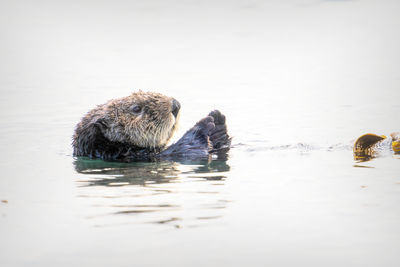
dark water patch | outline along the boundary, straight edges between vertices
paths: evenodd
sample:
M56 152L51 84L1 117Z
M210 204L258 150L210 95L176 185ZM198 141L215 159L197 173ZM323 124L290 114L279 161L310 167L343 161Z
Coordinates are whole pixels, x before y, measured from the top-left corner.
M172 190L158 189L154 189L153 192L154 190L154 194L168 194L173 192Z
M183 220L181 218L174 217L167 219L163 220L155 221L151 223L161 224L165 224L173 222L179 221Z
M147 213L161 211L159 210L127 210L123 211L119 211L114 213L115 214L136 214Z
M354 164L353 167L362 168L375 168L371 166L360 165L358 164Z
M194 178L201 179L207 181L222 181L227 178L226 176L216 175L204 176L200 175L196 176L198 175L194 176L188 176L188 178Z

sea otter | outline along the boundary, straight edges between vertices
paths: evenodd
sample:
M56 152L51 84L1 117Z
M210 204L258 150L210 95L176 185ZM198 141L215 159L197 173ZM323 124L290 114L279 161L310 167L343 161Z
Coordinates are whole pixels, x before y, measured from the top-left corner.
M138 91L126 97L111 100L89 111L76 126L72 144L74 156L86 156L92 158L98 158L109 161L121 161L125 162L140 161L153 161L163 159L196 159L208 157L213 154L222 155L229 150L231 139L227 132L224 115L217 110L211 112L192 127L175 143L168 147L166 146L176 129L180 113L180 103L175 99L158 93Z

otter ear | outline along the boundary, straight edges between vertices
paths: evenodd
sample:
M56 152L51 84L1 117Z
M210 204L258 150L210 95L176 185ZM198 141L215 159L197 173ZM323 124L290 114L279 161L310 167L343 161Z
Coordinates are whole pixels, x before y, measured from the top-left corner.
M99 118L95 120L93 124L94 126L100 130L104 130L104 129L108 128L108 125L105 119L103 118Z
M81 127L77 128L75 133L73 142L74 148L74 156L80 156L99 157L98 153L98 149L102 144L107 143L103 134L104 130L108 127L107 122L102 118L97 118L88 123Z

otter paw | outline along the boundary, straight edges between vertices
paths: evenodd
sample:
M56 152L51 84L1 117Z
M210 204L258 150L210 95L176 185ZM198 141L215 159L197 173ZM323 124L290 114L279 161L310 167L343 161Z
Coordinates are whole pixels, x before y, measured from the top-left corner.
M213 117L214 121L216 125L225 125L225 116L218 110L214 110L212 111L207 115Z
M216 126L214 122L214 118L210 116L207 116L196 123L195 127L197 128L197 131L206 136L210 136L208 135L214 130Z
M229 147L230 145L231 139L227 132L226 120L224 115L218 110L213 111L208 114L213 118L215 126L214 128L210 130L209 135L210 141L214 150L218 150L224 147Z

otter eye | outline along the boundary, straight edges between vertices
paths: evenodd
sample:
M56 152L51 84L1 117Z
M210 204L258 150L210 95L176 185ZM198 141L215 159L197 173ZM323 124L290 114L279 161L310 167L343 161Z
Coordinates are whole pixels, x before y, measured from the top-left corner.
M131 111L132 109L132 112L136 113L140 113L142 109L141 106L137 105L133 105L135 106L132 106Z

